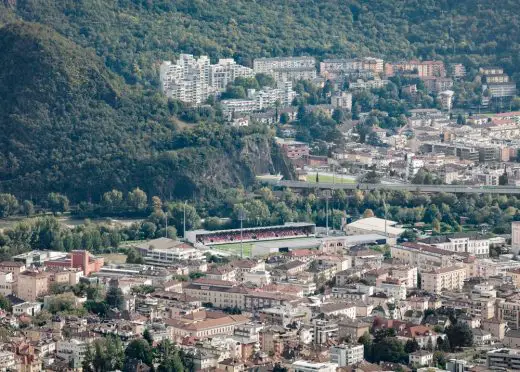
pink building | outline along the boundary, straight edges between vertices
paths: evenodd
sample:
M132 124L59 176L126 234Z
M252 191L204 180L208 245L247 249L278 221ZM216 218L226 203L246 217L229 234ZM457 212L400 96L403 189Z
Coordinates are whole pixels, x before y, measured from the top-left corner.
M104 257L96 257L92 255L86 250L74 250L65 258L52 261L47 261L44 266L53 267L60 267L81 268L85 276L87 276L91 273L99 272L104 263Z

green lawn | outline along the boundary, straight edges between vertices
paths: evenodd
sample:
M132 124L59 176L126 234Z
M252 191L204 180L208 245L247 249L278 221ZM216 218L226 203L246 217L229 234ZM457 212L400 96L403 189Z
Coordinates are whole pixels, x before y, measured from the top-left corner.
M319 182L334 183L332 182L340 184L342 183L347 184L352 184L356 183L356 181L352 179L342 178L338 177L338 176L334 177L329 175L326 175L318 174ZM315 183L316 181L316 174L309 174L305 177L307 182Z
M241 247L240 243L229 243L231 244L226 244L214 245L210 247L213 249L231 253L236 255L239 256L241 255ZM250 257L252 252L252 247L254 243L252 242L245 242L243 243L244 253L244 257Z

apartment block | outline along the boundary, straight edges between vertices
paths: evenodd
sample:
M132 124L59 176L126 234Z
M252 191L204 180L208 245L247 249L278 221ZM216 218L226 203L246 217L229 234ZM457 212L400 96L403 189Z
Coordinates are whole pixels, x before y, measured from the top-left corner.
M516 330L520 329L520 304L515 301L508 301L504 299L497 299L497 305L496 303L497 313L497 319L501 321L505 322L510 329Z
M319 363L309 362L301 360L302 361L297 361L293 363L290 367L290 372L336 372L337 365L333 363Z
M333 79L348 73L362 71L369 71L378 74L384 72L384 62L382 59L366 57L368 58L348 59L326 59L322 62L320 62L320 75L328 79Z
M344 367L358 363L363 361L364 357L364 346L359 344L349 345L342 344L342 345L335 346L330 349L330 362L336 364L340 367Z
M463 253L467 253L484 258L489 256L489 247L490 243L488 238L478 234L458 233L450 234L451 235L434 236L421 240L420 243L426 244L448 251Z
M427 271L422 271L421 274L422 277L421 288L422 289L431 293L440 293L444 290L458 290L462 289L466 275L466 268L463 266L450 266Z
M514 253L517 254L520 252L520 221L514 221L512 222L511 241L511 248Z
M441 61L427 61L412 60L408 61L398 63L387 64L386 73L389 77L399 72L410 73L417 73L419 77L445 77L446 73L444 63Z
M17 297L27 301L36 301L38 297L39 297L48 292L48 275L43 272L26 272L19 275L18 277L17 294L16 292Z
M13 261L2 261L4 262L0 262L0 271L3 272L7 273L11 272L15 281L18 279L18 275L26 270L26 266L23 262Z
M229 83L231 83L236 79L240 77L245 78L250 78L254 77L254 71L250 68L238 64L232 59L219 59L218 63L210 66L209 85L213 88L219 91L224 91Z
M253 69L256 74L263 73L271 76L280 82L299 80L303 78L308 79L312 79L316 77L316 62L314 57L278 57L276 58L261 58L253 60Z
M3 296L7 296L12 294L14 290L15 284L12 272L0 272L0 292Z
M175 65L170 61L164 61L160 67L160 78L163 92L169 97L191 104L202 104L215 90L210 87L210 61L208 56L202 56L196 59L193 55L185 54L181 54Z
M504 348L502 349L492 350L487 353L487 366L488 368L504 370L520 370L520 350L516 349L510 349Z

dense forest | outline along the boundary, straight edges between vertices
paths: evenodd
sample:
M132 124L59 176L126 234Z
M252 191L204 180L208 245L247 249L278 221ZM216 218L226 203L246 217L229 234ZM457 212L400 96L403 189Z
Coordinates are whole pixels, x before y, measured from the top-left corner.
M157 83L157 62L174 57L177 53L209 54L212 58L233 57L247 66L256 57L306 54L318 57L377 55L391 60L413 57L446 59L470 64L487 62L504 66L509 73L519 72L520 29L520 15L517 10L518 3L514 0L495 1L491 0L384 0L380 1L360 0L259 0L255 1L241 0L108 0L56 1L42 0L11 0L11 13L3 18L11 16L49 25L84 47L92 47L105 61L106 65L130 82Z
M0 29L0 103L0 148L0 171L1 187L24 198L39 201L49 192L58 190L75 201L93 200L98 202L103 192L116 188L127 190L136 185L161 196L187 198L216 193L225 186L253 183L255 174L280 171L289 176L291 171L279 153L273 150L272 136L266 128L235 129L216 125L199 118L200 126L188 125L182 131L178 129L176 117L186 116L183 107L176 102L169 102L160 93L128 85L114 73L109 71L95 54L62 37L48 27L35 24L20 23L8 25Z
M182 53L207 54L213 59L230 56L249 66L253 58L265 56L312 55L320 59L328 57L378 56L390 60L419 57L461 62L471 69L484 63L501 65L515 78L519 75L520 21L516 0L506 0L499 3L489 0L436 1L300 0L215 1L193 0L68 0L59 2L44 0L4 0L0 5L0 66L0 132L0 191L15 193L20 200L30 199L38 202L52 192L64 193L74 202L87 201L99 202L104 192L116 188L126 192L136 187L163 198L213 198L228 186L251 186L257 173L281 172L290 178L292 171L273 143L273 133L264 128L233 129L219 125L218 110L198 111L168 100L157 92L159 62ZM324 140L336 134L333 121L313 131L326 133ZM314 132L301 127L298 136L305 138ZM361 109L366 97L355 97ZM309 116L311 125L317 119Z

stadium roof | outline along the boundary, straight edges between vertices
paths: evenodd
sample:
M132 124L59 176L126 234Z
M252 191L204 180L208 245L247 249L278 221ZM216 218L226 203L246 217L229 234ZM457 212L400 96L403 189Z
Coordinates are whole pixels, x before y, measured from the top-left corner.
M297 222L293 222L289 223L285 223L284 225L278 225L255 227L251 227L243 228L243 231L262 231L276 229L290 228L309 227L315 227L315 224L311 223ZM213 231L201 229L197 230L188 231L187 234L189 233L199 235L206 235L222 233L240 232L240 229L213 230Z

